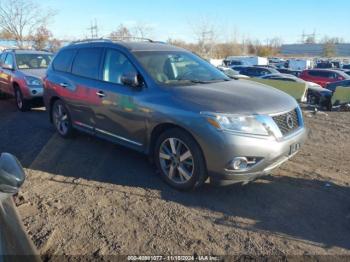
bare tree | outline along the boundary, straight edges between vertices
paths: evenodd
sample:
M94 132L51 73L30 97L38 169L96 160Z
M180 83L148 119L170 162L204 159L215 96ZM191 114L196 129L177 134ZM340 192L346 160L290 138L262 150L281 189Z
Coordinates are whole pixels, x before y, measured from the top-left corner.
M126 38L131 38L132 36L131 32L130 31L127 27L122 24L120 24L117 29L118 30L114 31L110 34L110 38L114 39L115 40L122 40Z
M53 12L48 10L44 10L37 4L31 0L0 0L0 28L5 32L12 35L17 43L18 47L23 47L24 41L31 35L40 27L46 25L49 19L49 18L53 16Z
M52 37L53 36L50 30L49 30L44 26L38 27L33 37L29 38L34 42L34 48L38 50L41 50L47 48L48 46L49 41Z
M132 31L131 29L133 37L146 38L150 38L150 36L153 30L153 28L149 25L145 23L138 22L134 27L133 25Z
M321 39L320 43L325 44L330 44L328 43L335 44L339 44L344 43L344 39L339 37L331 37L325 36Z
M213 49L215 45L218 35L216 27L208 18L200 18L202 19L198 19L198 23L192 25L192 30L197 42L199 48L198 53L199 51L200 55L206 58L211 58L212 56Z
M62 44L61 41L55 38L53 38L49 40L48 43L48 47L51 52L56 52L60 49Z
M0 32L0 39L13 40L14 38L13 34L9 33L8 31L2 30Z

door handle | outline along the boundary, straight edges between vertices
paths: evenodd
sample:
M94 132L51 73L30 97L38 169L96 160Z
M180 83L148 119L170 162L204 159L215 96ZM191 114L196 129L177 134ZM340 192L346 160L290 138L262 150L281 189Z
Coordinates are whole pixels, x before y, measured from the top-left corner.
M100 91L96 92L96 95L100 97L101 98L106 96L104 92L103 91Z
M59 85L64 88L67 88L68 86L68 84L66 83L60 83Z

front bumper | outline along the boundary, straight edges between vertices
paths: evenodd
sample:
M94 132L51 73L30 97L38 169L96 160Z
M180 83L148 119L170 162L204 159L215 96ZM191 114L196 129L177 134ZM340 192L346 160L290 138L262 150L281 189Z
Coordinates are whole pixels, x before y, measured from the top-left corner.
M30 87L30 89L29 87L27 91L26 94L27 92L27 97L24 98L29 99L40 97L43 97L43 88L41 87Z
M305 127L301 127L293 133L281 139L277 139L273 137L265 138L248 136L244 136L222 132L219 139L216 138L216 144L210 145L216 150L203 150L206 159L208 172L212 183L219 184L246 183L252 181L261 176L269 174L275 169L295 155L297 152L291 153L291 146L297 144L301 146L305 141L307 136L307 130ZM260 159L256 164L242 171L228 169L227 166L236 157L251 157Z

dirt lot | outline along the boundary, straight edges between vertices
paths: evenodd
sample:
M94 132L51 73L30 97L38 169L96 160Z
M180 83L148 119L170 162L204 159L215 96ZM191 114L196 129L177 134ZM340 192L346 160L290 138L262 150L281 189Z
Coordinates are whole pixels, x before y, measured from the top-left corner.
M290 255L307 254L350 254L350 113L335 113L313 115L305 118L310 131L308 142L294 159L277 170L273 176L268 176L246 186L237 185L220 188L207 185L195 192L183 193L172 190L159 179L145 156L134 152L82 134L73 140L64 140L57 136L47 120L46 114L42 109L23 114L16 112L11 100L0 100L0 151L7 151L17 155L27 170L28 178L17 201L19 210L29 234L41 253L50 256L57 254L210 254Z

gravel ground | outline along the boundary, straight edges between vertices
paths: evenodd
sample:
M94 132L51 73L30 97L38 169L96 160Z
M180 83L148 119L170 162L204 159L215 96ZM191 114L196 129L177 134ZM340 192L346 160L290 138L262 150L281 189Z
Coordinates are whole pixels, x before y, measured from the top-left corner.
M26 169L28 178L17 200L18 208L28 232L41 254L49 258L58 254L76 255L153 254L175 254L179 255L208 254L253 255L350 254L350 113L337 112L313 114L305 113L306 124L310 131L308 141L297 156L277 170L273 175L262 178L245 186L214 187L207 184L195 192L184 193L175 191L162 182L145 156L121 147L82 134L71 140L65 140L56 135L43 110L36 110L24 114L16 111L12 101L0 100L0 149L17 155Z

